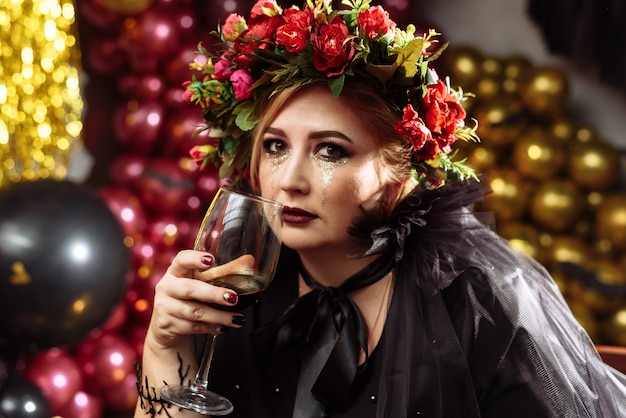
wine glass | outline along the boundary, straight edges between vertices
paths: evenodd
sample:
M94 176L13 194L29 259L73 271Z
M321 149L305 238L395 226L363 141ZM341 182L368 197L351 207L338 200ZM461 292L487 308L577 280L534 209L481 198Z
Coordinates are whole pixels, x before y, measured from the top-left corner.
M282 205L272 200L220 187L206 213L196 237L194 249L211 253L215 258L215 266L220 265L239 259L234 263L241 262L241 269L235 274L211 281L212 284L236 291L239 296L237 306L211 305L216 308L224 310L238 311L253 303L269 285L274 274L281 246L280 234L282 225ZM207 390L210 365L217 338L216 334L208 334L202 359L197 373L190 385L167 385L159 389L161 398L177 406L203 414L218 415L227 415L233 411L233 406L225 397ZM197 271L195 278L202 279L202 272Z

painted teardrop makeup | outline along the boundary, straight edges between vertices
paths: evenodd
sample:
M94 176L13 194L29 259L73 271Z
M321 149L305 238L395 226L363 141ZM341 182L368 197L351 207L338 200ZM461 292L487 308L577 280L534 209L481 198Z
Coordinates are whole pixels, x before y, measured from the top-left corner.
M327 160L317 155L313 157L315 162L319 166L322 177L322 182L321 180L322 187L321 206L324 207L326 203L328 188L332 181L335 169L343 165L349 160L345 157L330 161ZM271 187L275 188L275 172L288 160L288 154L284 154L274 155L267 153L267 157L272 161L272 168Z

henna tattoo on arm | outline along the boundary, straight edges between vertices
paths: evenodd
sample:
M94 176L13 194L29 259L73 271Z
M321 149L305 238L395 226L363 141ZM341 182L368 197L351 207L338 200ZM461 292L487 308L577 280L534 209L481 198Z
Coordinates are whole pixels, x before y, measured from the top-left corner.
M149 383L148 377L143 375L142 363L136 361L135 366L135 371L137 378L136 385L141 409L145 411L153 417L158 415L165 414L168 418L172 418L169 409L174 406L166 401L160 398L157 388L153 387ZM190 365L184 366L182 357L178 353L177 355L179 364L178 369L178 373L180 384L184 384L185 381L190 382L188 378L190 370ZM167 385L167 381L163 381L163 385Z

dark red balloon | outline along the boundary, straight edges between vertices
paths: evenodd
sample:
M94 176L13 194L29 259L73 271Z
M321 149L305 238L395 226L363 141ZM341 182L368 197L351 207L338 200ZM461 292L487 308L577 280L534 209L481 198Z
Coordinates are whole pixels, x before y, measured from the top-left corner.
M109 166L109 179L116 185L127 187L133 189L136 185L137 181L142 175L148 160L145 156L134 154L120 154L113 159Z
M135 351L131 344L118 334L112 333L105 333L98 337L89 339L81 343L76 350L76 357L83 373L86 388L91 393L99 393L93 391L100 391L113 386L122 384L129 374L134 374L134 363L137 358Z
M66 418L101 418L103 415L103 403L100 397L81 390L77 392L69 403L58 411L58 416Z
M183 249L182 245L187 243L187 240L191 233L190 228L190 224L187 216L181 217L170 214L159 214L152 218L148 223L145 233L149 240L156 243L162 247L164 246L173 247L177 249Z
M139 181L137 192L144 205L154 213L163 214L178 214L182 215L188 212L189 207L186 201L193 196L195 185L195 177L197 174L187 170L179 159L173 158L159 157L151 160L147 163L145 171Z
M26 367L23 373L25 377L38 386L49 401L53 413L57 414L59 410L69 403L77 392L82 389L83 384L82 375L78 362L71 356L64 351L58 348L54 348L36 354L27 362Z
M126 235L132 237L143 232L147 223L147 216L140 200L128 187L112 185L103 187L99 190L99 194L112 213L114 214Z
M114 132L119 143L128 150L143 155L147 155L156 149L161 135L162 126L164 122L165 110L164 106L157 101L146 101L131 100L118 106L114 113L113 124Z
M119 15L105 8L100 0L81 0L76 2L76 5L79 16L91 25L101 31L114 32L114 33L119 31L119 25L121 22Z
M82 50L84 55L85 66L88 71L104 75L113 75L118 73L126 66L126 56L123 50L121 49L117 39L100 35L95 35L87 40L85 46Z
M197 53L197 47L198 43L203 41L202 37L198 35L193 41L192 43L181 45L177 52L165 63L164 72L169 83L175 87L180 87L184 81L191 80L194 75L196 79L202 79L204 75L199 71L190 69L189 65L195 61L203 65L207 62L207 56ZM206 40L203 44L207 43Z
M178 25L175 19L176 14L172 14L163 11L149 10L136 17L132 17L125 19L122 27L121 38L122 42L130 60L134 62L146 59L162 59L174 53L179 46L180 40L178 29Z
M134 373L132 374L128 374L123 381L118 384L105 388L101 394L102 399L107 408L108 411L115 412L129 412L134 410L138 398L136 384L136 377Z
M126 97L130 99L147 100L157 100L163 95L166 89L165 83L161 76L154 74L140 74L142 75L132 74L125 74L118 78L118 90Z
M129 311L131 322L136 325L142 325L147 326L152 314L155 291L155 287L166 271L169 264L159 262L151 266L142 266L139 272L135 277L128 290L126 296L126 301Z
M164 154L176 157L188 157L192 146L217 142L208 137L208 130L197 131L205 125L202 116L202 111L199 107L183 104L175 109L172 113L168 115L164 128Z

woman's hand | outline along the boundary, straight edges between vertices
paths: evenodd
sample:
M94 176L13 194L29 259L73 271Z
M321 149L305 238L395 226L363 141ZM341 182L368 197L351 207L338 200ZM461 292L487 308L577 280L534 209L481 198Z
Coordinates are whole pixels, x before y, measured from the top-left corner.
M178 348L188 342L190 336L195 334L218 333L222 326L238 328L243 322L243 316L211 307L206 304L216 304L230 306L236 305L238 297L235 291L212 285L210 281L238 272L251 266L251 256L245 256L224 265L213 267L214 257L206 252L183 250L176 255L166 272L156 286L152 317L147 331L146 344L155 344L154 348L167 349Z

